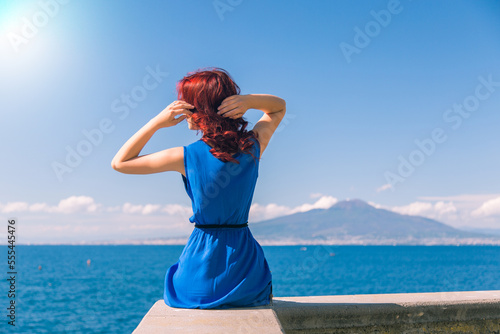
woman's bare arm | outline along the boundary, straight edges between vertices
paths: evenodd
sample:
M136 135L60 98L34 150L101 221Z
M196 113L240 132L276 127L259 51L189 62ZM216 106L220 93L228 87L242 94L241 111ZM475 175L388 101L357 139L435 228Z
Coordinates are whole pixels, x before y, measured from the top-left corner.
M272 95L257 94L255 95L250 95L250 104L253 109L263 110L264 114L254 126L253 131L257 132L260 145L261 145L261 156L267 147L273 135L283 118L286 112L286 101L280 98Z
M159 128L158 127L153 120L151 120L145 125L130 138L128 140L120 149L115 156L112 161L112 166L116 171L122 169L123 164L133 158L137 157L143 148L153 135Z
M156 153L140 156L140 152L156 131L164 127L168 127L176 125L186 118L186 114L193 114L188 110L195 107L183 101L175 101L158 115L152 119L137 132L125 143L112 160L112 168L120 172L128 174L148 174L166 171L178 171L184 174L183 153L183 147L177 147L164 150ZM185 114L176 119L175 116Z
M265 94L250 94L246 96L250 99L249 100L250 108L260 110L267 114L271 114L278 113L286 109L286 103L283 99L273 95Z

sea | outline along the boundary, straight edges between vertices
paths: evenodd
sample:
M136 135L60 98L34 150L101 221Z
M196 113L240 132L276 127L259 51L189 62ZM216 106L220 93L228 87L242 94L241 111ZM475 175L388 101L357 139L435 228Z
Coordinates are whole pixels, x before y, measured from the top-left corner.
M16 245L15 275L11 275L7 263L7 246L2 246L2 276L0 298L2 312L0 333L131 333L155 302L163 299L164 281L166 270L177 261L184 246L128 245L106 245L84 246L54 245ZM465 291L500 290L500 246L346 246L262 246L273 276L273 293L275 297L286 296L302 296ZM15 327L8 323L12 318L12 301L14 301Z

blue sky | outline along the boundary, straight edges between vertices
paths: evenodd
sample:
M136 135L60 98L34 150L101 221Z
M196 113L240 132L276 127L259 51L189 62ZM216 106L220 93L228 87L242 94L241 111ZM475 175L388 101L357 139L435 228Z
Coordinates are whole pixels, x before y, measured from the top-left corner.
M179 173L171 172L145 176L122 175L110 168L110 161L124 142L136 131L175 99L175 83L189 71L208 66L219 66L229 71L244 93L264 93L277 95L287 100L287 115L263 156L249 221L256 221L317 207L328 207L339 200L358 198L397 212L424 215L458 227L500 228L500 130L500 4L495 1L279 1L173 1L121 2L44 0L19 2L0 1L0 97L2 149L0 208L1 218L18 217L21 242L72 242L123 238L184 235L189 232L190 203ZM158 131L142 153L191 144L202 135L188 129L185 121L175 127ZM252 127L263 112L252 110L245 115ZM73 159L71 168L66 160L70 151L86 153ZM72 170L58 175L53 165L65 165ZM94 134L92 144L84 133Z

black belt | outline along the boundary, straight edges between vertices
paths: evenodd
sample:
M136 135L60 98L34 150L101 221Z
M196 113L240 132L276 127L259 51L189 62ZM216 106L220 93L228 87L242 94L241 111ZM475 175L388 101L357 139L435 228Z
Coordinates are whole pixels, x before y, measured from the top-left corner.
M248 226L248 222L247 222L243 224L195 224L195 227L198 228L243 228Z

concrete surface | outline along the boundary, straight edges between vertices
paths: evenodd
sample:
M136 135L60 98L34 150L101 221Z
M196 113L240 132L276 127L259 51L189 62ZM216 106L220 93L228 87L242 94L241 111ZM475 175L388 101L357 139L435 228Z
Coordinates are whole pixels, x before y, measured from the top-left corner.
M159 300L153 306L146 315L133 333L134 334L184 333L208 334L217 333L239 334L248 333L273 334L280 334L284 333L276 316L271 306L246 308L236 308L224 310L214 310L186 309L172 308L166 305L163 300Z
M466 291L459 292L350 295L299 297L289 297L275 298L273 307L286 333L434 333L477 333L500 334L500 291Z
M133 333L137 334L150 333L196 333L200 334L221 333L235 334L240 333L311 333L316 334L335 333L469 333L500 334L500 291L465 291L459 292L348 295L293 297L273 297L273 306L249 308L238 308L223 310L179 309L167 307L162 299L156 302Z

